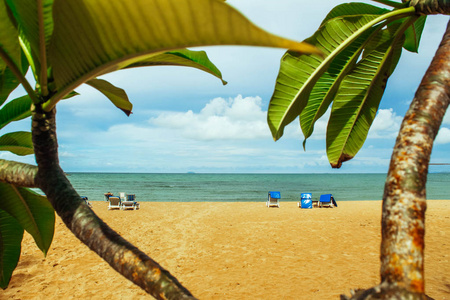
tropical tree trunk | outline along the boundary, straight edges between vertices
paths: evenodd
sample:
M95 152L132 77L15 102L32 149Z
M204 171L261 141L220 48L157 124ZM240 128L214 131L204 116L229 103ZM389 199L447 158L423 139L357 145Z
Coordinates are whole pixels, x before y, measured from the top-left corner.
M450 101L450 21L442 41L417 91L410 107L404 118L394 149L386 182L383 199L382 222L381 264L381 284L374 288L356 293L351 299L426 299L424 281L424 244L426 200L426 185L428 166L434 140L436 136Z
M426 183L428 171L428 166L434 140L436 136L448 106L450 97L450 22L441 43L418 89L410 107L403 121L392 156L383 199L381 262L381 281L398 285L412 292L424 293L423 257L425 226L426 194Z
M194 299L189 291L185 288L169 273L144 253L124 239L101 220L81 199L68 180L59 165L55 117L55 110L48 112L43 111L40 107L34 107L32 113L32 133L38 170L36 178L36 184L45 194L58 214L66 225L73 233L79 239L106 261L118 272L153 296L158 299Z

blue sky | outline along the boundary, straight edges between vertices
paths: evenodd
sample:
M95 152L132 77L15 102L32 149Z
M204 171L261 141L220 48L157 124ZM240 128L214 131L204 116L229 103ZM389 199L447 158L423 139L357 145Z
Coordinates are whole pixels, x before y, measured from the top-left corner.
M331 169L326 157L325 146L325 132L328 113L316 124L314 135L307 141L306 153L302 147L303 137L297 120L288 126L283 137L274 143L266 122L267 107L273 90L279 67L279 61L285 50L249 47L202 47L221 71L228 84L224 87L217 78L195 69L176 67L150 67L116 72L102 77L125 90L134 106L132 115L127 117L98 92L85 85L76 89L81 95L60 103L57 107L57 123L61 166L68 172L182 172L274 173L387 172L389 161L399 126L417 87L443 35L449 17L432 15L427 22L418 55L404 51L396 71L389 80L387 89L378 113L365 144L356 157L338 170ZM254 0L236 1L226 1L235 7L256 24L272 33L297 40L302 40L312 35L329 10L343 1L320 0L312 4L298 5L299 0L258 1ZM450 115L447 114L433 149L432 162L450 162L448 155L450 148ZM34 164L34 157L17 157L8 153L1 153L1 158L18 160ZM11 126L10 130L29 130L31 120L25 120ZM449 171L448 166L430 166L430 172ZM19 90L12 96L19 96L23 92Z

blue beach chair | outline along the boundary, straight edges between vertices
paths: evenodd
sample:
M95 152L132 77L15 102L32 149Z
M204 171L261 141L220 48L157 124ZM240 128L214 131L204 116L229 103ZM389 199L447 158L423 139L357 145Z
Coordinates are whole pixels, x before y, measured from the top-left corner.
M299 207L303 209L311 209L313 208L312 193L301 193L300 201L298 204Z
M337 207L337 204L332 194L324 194L320 196L319 205L319 207L326 207L324 206L331 207Z
M276 191L270 191L268 194L268 199L266 205L268 207L275 206L279 208L280 207L279 200L281 197L280 192Z

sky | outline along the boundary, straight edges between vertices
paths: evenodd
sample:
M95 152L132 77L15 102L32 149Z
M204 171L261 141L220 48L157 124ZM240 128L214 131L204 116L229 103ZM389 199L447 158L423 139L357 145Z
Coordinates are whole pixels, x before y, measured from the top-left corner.
M279 68L279 60L286 50L269 48L224 46L203 47L211 60L221 71L228 84L223 86L219 79L196 69L181 67L149 67L115 72L101 77L126 91L133 106L133 113L128 117L114 106L99 92L85 85L75 89L81 95L59 103L57 107L57 130L61 166L67 172L198 173L386 173L395 141L402 119L427 68L440 42L448 20L447 16L430 16L426 24L418 54L403 51L402 57L395 72L391 77L365 144L353 160L344 163L341 169L331 169L326 156L325 135L329 112L316 123L314 134L308 139L305 152L302 147L303 137L297 120L288 125L282 138L275 143L266 122L268 105L273 91ZM309 1L287 0L268 1L252 0L228 0L229 4L235 7L256 24L269 32L300 41L312 35L328 12L343 1L329 0L315 1L313 6ZM431 163L450 163L450 114L447 114L436 139L431 159ZM20 157L1 151L0 158L35 164L34 156ZM9 126L7 130L30 130L30 118ZM450 166L430 166L430 172L450 171ZM11 98L23 95L23 90L18 89L12 93ZM359 1L374 4L370 1Z

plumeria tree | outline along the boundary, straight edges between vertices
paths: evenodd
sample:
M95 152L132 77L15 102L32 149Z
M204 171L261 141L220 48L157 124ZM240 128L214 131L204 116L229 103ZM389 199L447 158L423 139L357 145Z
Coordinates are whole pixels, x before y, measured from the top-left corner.
M315 122L332 106L326 136L326 148L329 161L332 167L337 168L355 156L364 143L381 101L388 79L395 69L403 50L417 52L422 31L427 15L436 14L450 14L450 1L438 1L418 0L397 2L389 0L375 0L393 8L389 9L362 3L351 3L339 5L330 11L316 32L305 41L318 47L325 55L300 54L289 51L283 56L277 81L268 112L268 122L275 140L282 136L284 127L298 117L305 139L302 146L306 147L306 140L313 132ZM383 198L380 285L369 290L356 292L351 299L425 299L424 270L424 246L426 195L425 186L432 146L449 103L450 89L450 28L446 32L437 52L419 87L401 126L392 157Z
M316 47L275 36L255 26L236 10L221 0L24 0L2 0L0 6L0 129L12 122L31 117L30 132L11 132L0 137L0 150L9 151L19 155L35 154L37 166L10 161L0 160L0 192L2 196L0 203L0 287L6 288L19 259L23 232L28 231L44 254L48 251L54 234L55 211L74 235L105 260L117 271L155 297L163 299L187 299L193 296L171 274L109 227L85 204L69 182L59 164L56 128L56 106L61 101L78 95L74 89L82 84L88 84L101 92L117 107L129 115L133 107L124 91L97 76L122 69L158 65L174 65L192 67L208 72L222 80L221 73L208 59L204 51L190 51L184 47L216 45L244 45L288 48L301 53L321 53ZM19 84L27 91L25 96L11 100L7 97ZM30 187L41 189L47 197L43 197L29 190ZM28 71L32 71L32 81L25 76Z

